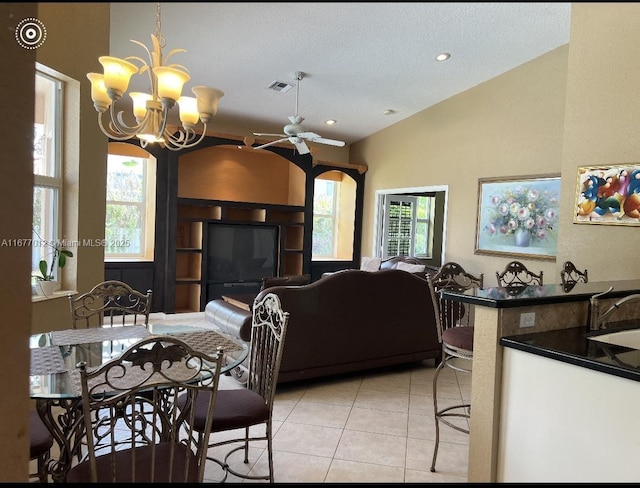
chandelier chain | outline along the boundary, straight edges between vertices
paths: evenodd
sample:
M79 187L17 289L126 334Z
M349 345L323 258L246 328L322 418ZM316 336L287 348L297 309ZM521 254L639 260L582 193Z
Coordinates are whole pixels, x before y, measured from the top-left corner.
M166 45L166 40L162 34L161 29L161 9L159 1L157 4L156 23L156 37L161 48L164 48Z

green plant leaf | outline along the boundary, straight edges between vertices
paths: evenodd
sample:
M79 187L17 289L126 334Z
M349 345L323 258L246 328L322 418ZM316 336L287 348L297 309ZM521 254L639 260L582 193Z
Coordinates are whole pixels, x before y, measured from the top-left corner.
M65 266L66 262L66 255L64 252L60 252L60 253L58 256L58 265L61 269L62 268Z
M39 263L39 269L42 275L42 279L45 280L49 279L48 278L47 273L47 264L46 260L42 259Z

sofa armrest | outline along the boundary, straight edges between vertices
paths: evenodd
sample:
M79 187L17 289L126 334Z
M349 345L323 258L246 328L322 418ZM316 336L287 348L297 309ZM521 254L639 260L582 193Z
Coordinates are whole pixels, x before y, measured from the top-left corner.
M251 336L252 312L244 310L221 299L217 299L209 302L205 308L205 320L218 328L221 332L249 343Z

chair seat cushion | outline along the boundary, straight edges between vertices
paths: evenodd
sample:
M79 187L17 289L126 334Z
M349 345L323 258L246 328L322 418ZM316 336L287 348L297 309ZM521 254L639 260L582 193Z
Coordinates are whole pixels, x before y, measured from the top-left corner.
M462 349L468 351L473 351L473 342L474 326L457 326L443 330L442 337L443 342L457 349Z
M160 482L198 482L198 469L197 460L191 451L183 444L175 444L166 442L155 445L155 474L152 473L152 460L153 446L145 446L136 448L135 459L135 469L136 479L132 480L132 454L129 449L118 451L114 454L105 454L96 458L98 482L113 482L111 470L112 466L111 459L114 458L116 470L115 482ZM69 469L66 482L91 482L90 464L87 460ZM169 470L172 451L171 445L176 446L173 450L173 471L170 478ZM188 475L185 481L185 459L188 463Z
M33 410L30 413L29 423L30 445L30 459L34 459L47 452L50 450L53 444L53 436L41 419L37 411Z
M269 417L269 410L264 400L259 394L247 389L230 389L228 390L218 390L215 405L212 432L226 431L266 422ZM203 431L206 417L207 399L204 395L199 395L196 401L196 409L194 427L195 431ZM185 403L185 396L178 398L178 406L182 409Z

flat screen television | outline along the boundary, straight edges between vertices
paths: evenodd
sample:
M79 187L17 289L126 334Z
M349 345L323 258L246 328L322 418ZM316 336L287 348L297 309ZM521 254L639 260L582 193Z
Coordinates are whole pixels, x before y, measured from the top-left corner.
M225 283L260 282L263 277L277 276L278 268L279 236L279 227L270 225L247 224L209 223L208 228L207 255L207 279L209 283Z

